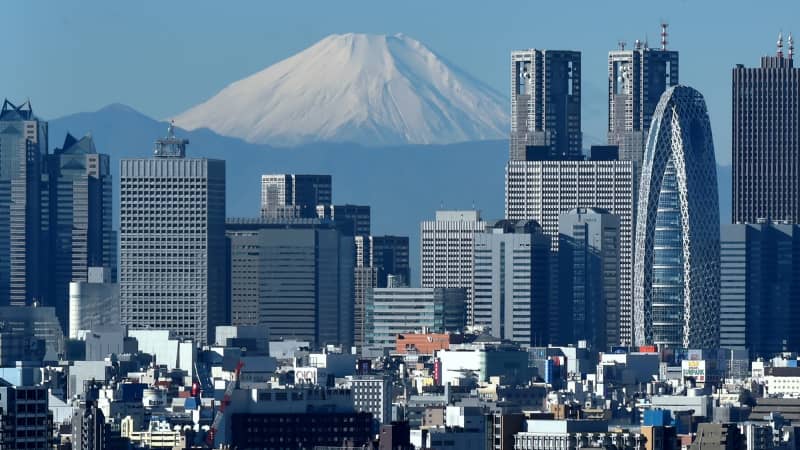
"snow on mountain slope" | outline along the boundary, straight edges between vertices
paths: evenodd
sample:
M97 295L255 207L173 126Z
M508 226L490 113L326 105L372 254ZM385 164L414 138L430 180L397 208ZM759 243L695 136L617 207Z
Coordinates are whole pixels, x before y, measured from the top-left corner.
M226 87L209 100L186 111L175 118L176 124L185 129L208 128L220 134L240 138L251 142L278 145L295 145L314 141L353 142L365 145L418 144L447 143L505 138L508 132L506 99L488 86L446 62L418 41L401 34L391 36L356 34L330 35L303 51Z

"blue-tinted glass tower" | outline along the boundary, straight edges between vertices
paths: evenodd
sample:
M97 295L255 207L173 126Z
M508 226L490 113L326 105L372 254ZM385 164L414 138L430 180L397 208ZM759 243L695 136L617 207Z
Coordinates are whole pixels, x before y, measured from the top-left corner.
M719 212L714 151L710 125L704 99L698 91L684 86L674 86L665 91L656 109L650 129L643 164L638 209L635 247L634 322L635 344L653 344L670 347L703 348L717 347L719 339Z

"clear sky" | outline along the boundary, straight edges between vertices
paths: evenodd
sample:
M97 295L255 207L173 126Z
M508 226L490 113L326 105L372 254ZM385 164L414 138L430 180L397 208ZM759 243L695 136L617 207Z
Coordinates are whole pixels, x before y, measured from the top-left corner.
M75 112L95 110L111 102L122 102L156 118L166 118L204 100L229 83L257 71L299 51L331 33L360 32L383 34L402 32L417 39L502 93L508 94L509 51L520 48L576 49L582 51L584 146L605 140L607 52L615 48L619 40L649 39L652 47L658 44L660 20L670 23L669 48L680 50L680 80L705 94L712 119L718 160L730 162L730 69L737 63L756 66L761 55L774 53L778 31L792 32L792 19L800 18L800 1L627 1L495 1L448 0L373 1L157 1L118 2L78 1L16 1L3 4L3 66L0 70L0 95L15 100L30 98L39 117L52 118Z

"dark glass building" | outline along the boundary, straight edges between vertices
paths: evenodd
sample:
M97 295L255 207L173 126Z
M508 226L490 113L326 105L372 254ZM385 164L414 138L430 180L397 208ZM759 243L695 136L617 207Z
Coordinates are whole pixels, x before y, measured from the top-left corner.
M571 344L581 340L586 340L590 348L596 351L605 351L609 345L618 345L620 341L619 333L620 327L620 217L599 208L576 208L559 216L558 272L559 276L558 295L558 308L560 339L558 343Z
M783 41L779 36L777 55L762 57L760 67L748 68L740 64L732 70L732 166L733 170L732 203L732 223L757 223L759 219L800 223L800 88L800 70L793 67L793 42L790 34L788 56L784 56L782 49Z
M29 101L17 106L5 99L0 110L0 305L15 305L19 306L48 303L45 295L46 271L42 270L42 262L46 257L46 247L42 243L43 238L41 188L42 164L48 150L48 131L47 122L41 121L34 114Z
M97 153L91 134L78 139L67 133L63 146L54 150L53 154L47 156L42 188L44 200L43 217L46 221L48 231L45 242L48 247L47 270L47 295L55 309L63 329L67 331L69 282L88 281L89 267L105 267L110 274L110 282L116 282L117 255L116 234L112 229L112 181L108 154Z
M582 159L581 108L581 55L579 51L529 49L511 52L511 129L510 160L521 160Z
M752 357L771 357L780 352L800 350L800 332L796 325L800 319L800 226L792 224L764 224L725 224L721 230L721 276L720 305L721 311L720 346L726 348L748 349Z

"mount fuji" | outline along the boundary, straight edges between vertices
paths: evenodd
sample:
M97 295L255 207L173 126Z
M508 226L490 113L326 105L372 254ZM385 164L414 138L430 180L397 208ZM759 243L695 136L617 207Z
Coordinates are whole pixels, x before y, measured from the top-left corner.
M379 146L413 144L441 144L506 138L509 129L507 99L487 85L446 61L418 41L402 34L387 36L349 33L328 36L305 50L224 88L210 99L187 110L175 118L176 125L188 130L207 128L221 135L242 139L250 143L290 146L316 142L355 143L366 146Z

